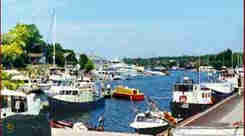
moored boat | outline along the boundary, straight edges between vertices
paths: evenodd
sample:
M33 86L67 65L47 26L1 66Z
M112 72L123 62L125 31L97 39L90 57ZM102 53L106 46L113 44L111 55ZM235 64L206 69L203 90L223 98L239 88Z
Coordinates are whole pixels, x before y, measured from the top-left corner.
M162 132L167 129L170 125L169 123L174 124L178 123L177 122L176 119L172 117L169 113L160 111L145 111L147 112L139 113L137 114L134 120L130 125L130 127L134 128L136 132L143 134L151 134L155 135Z
M128 99L133 101L137 101L144 100L144 94L142 93L140 93L139 89L125 87L123 86L118 86L117 88L116 86L114 93L113 92L113 97Z
M79 87L72 86L70 85L65 84L63 85L57 86L53 86L47 91L46 92L48 96L50 104L51 110L51 114L53 115L65 112L78 112L89 111L98 108L103 107L105 104L105 98L96 93L96 88L91 87L88 89L79 89Z
M207 83L201 84L207 88L211 89L212 91L212 96L215 103L216 103L222 100L231 95L235 92L235 88L233 87L231 83L225 82L222 82L218 83Z
M200 112L201 112L210 107L214 104L212 94L212 90L206 87L199 84L193 82L193 80L192 80L187 77L185 77L183 82L181 83L177 83L174 85L173 92L173 97L171 103L170 103L173 116L177 118L181 118L184 119Z

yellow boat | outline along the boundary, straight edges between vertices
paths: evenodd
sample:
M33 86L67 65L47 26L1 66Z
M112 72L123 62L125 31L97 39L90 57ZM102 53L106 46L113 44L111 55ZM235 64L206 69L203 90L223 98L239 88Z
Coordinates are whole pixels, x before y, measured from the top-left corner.
M142 93L140 93L139 89L125 87L120 85L121 86L116 87L113 94L114 97L121 98L129 99L135 101L145 100L144 99L144 94Z

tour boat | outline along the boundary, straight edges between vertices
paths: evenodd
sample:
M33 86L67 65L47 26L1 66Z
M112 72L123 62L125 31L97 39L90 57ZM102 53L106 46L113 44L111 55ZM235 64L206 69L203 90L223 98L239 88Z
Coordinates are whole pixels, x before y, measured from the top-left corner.
M115 88L113 95L113 97L122 98L129 99L135 101L145 100L144 99L144 95L143 93L139 93L141 92L137 89L133 88L129 88L125 86L126 87L122 86L119 86Z

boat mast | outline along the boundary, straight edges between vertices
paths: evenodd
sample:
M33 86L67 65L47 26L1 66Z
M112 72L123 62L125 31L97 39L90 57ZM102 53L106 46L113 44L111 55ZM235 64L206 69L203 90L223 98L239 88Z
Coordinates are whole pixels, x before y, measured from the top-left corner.
M232 65L231 63L232 66L232 70L233 68L233 53L232 51L231 57L231 61Z
M200 58L201 54L200 53L199 60L199 71L198 69L199 75L199 86L200 84Z
M56 32L55 34L56 26L56 16L55 9L53 9L54 25L53 23L53 66L55 66L55 49L56 35L55 36Z

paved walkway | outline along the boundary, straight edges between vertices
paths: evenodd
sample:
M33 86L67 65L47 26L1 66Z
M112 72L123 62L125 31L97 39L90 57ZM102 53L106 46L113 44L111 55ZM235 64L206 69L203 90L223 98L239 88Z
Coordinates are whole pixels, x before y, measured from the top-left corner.
M194 120L191 122L185 125L186 126L219 126L232 124L238 121L243 121L244 119L244 114L243 116L244 110L244 97L243 95L239 96L236 94L231 97L217 104L217 107L215 104L215 107L199 118Z
M52 136L151 136L149 135L143 135L132 133L127 133L111 132L103 132L93 131L89 131L75 132L71 130L56 128L52 128Z
M172 132L173 136L226 136L240 136L244 135L244 126L242 126L238 128L234 125L237 122L243 122L244 118L244 96L242 95L234 94L234 95L222 101L216 105L205 111L187 119L187 120L182 123L179 124L177 129L174 129Z

